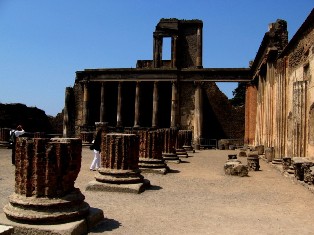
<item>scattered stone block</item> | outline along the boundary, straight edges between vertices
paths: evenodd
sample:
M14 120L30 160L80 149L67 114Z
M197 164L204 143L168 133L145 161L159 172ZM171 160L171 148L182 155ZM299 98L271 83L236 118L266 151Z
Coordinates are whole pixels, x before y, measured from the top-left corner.
M229 160L225 163L224 168L225 174L228 175L240 176L241 177L248 176L248 166L243 165L240 160Z
M228 156L228 160L237 159L237 155L235 154L229 154Z
M291 157L283 157L282 159L282 163L283 169L284 171L288 171L290 168L292 161Z
M240 150L238 153L238 157L247 157L247 152L244 150Z
M259 160L259 156L258 156L257 152L250 152L247 157L247 161L248 169L254 171L258 171L260 168Z
M259 146L255 146L254 150L255 148L255 151L257 151L258 155L263 155L264 153L264 145L257 145Z
M275 152L274 147L268 147L270 148L265 148L265 157L267 162L272 162L274 158L275 154Z
M292 163L294 170L294 174L297 180L303 181L304 179L304 168L303 164L306 164L311 162L306 158L302 157L295 157L293 158L292 159Z

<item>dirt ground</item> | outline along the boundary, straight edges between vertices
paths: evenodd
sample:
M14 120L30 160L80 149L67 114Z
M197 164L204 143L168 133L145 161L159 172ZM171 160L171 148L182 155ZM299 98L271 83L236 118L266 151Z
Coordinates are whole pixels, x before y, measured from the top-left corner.
M89 234L126 234L130 235L167 234L171 235L204 234L314 234L313 214L314 210L314 194L305 187L282 175L279 171L260 159L261 170L256 172L249 172L249 177L228 176L224 174L223 166L227 159L227 155L235 152L237 150L203 150L196 153L179 164L167 163L172 171L165 175L143 173L144 177L151 182L152 187L140 194L105 192L97 192L85 191L86 186L93 178L94 172L89 171L89 166L93 158L92 153L88 148L83 148L83 157L81 171L76 182L76 187L80 188L90 206L103 210L106 219L92 230ZM8 202L8 196L13 193L14 185L14 167L10 163L10 149L0 149L0 211ZM242 163L246 163L246 158L241 159Z

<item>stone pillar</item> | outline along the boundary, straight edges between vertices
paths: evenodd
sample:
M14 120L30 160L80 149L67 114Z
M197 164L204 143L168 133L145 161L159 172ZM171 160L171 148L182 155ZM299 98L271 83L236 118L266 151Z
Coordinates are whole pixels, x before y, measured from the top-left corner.
M74 90L70 87L66 87L65 94L65 102L63 114L63 137L70 137L71 130L70 119L69 112L71 105L71 98L72 90Z
M105 122L105 116L106 112L105 107L105 84L103 81L101 84L101 95L100 100L101 98L100 105L100 122Z
M159 99L158 86L158 82L156 81L154 82L153 97L153 105L152 122L152 126L153 128L157 128L158 126L158 103Z
M134 123L134 127L137 128L135 127L140 127L140 82L136 82L136 86L135 99L135 106Z
M182 138L184 139L183 148L188 151L193 151L192 142L192 134L193 136L192 130L179 130L184 137Z
M172 42L170 43L172 43L171 54L171 66L172 68L176 68L177 66L177 36L173 36L172 38Z
M2 142L7 144L9 140L10 136L10 128L0 128L0 143Z
M45 139L37 138L33 139L17 138L15 180L15 191L9 198L9 204L4 207L3 210L8 219L23 223L36 224L52 224L65 223L82 219L88 217L90 207L84 200L85 198L79 189L74 187L74 185L81 167L82 147L81 140L76 138L65 138Z
M138 131L137 134L138 135L140 139L139 150L139 167L142 172L153 173L165 174L167 173L169 169L167 165L165 163L162 156L163 141L162 134L161 132L145 130L141 131Z
M203 119L202 100L202 90L201 85L200 83L196 83L195 94L195 99L194 104L195 108L194 113L194 141L195 149L200 149L200 140L202 136L202 125Z
M138 165L139 159L139 137L134 134L109 133L103 136L101 152L101 168L98 169L98 172L95 176L96 181L90 182L85 190L104 191L115 191L122 192L139 193L143 191L150 185L149 181L144 179L144 177L140 174L140 170Z
M176 148L176 155L180 158L187 158L188 156L186 149L183 148L183 146L185 142L185 132L183 130L179 130L177 135Z
M197 68L201 68L203 67L202 64L202 26L200 25L197 29L197 51L196 64Z
M83 127L84 125L88 125L89 123L89 93L88 82L86 82L88 81L84 82L83 87L83 108L82 112L83 114L82 123Z
M122 122L122 82L119 82L118 85L118 90L117 107L117 127L122 127L123 123Z
M154 40L153 57L154 61L153 62L154 68L159 68L161 63L161 58L162 42L162 37L161 39L158 35L154 35Z
M172 90L171 107L171 119L170 124L171 122L171 127L173 128L177 127L177 86L176 82L172 82Z
M176 155L176 151L175 149L178 131L176 128L165 128L163 129L159 129L158 131L162 132L163 138L163 151L162 156L166 163L169 162L179 163L181 162L179 157Z

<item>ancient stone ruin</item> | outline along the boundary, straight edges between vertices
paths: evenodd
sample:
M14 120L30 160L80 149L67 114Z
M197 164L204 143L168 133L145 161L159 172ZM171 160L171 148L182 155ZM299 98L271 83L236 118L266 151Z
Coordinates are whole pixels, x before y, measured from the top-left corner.
M4 207L3 210L8 219L18 223L37 224L48 224L50 225L82 220L83 222L91 216L89 204L84 201L85 198L80 189L73 187L81 168L82 146L82 140L73 138L58 138L54 139L38 138L29 139L25 138L17 138L16 151L15 189L13 194L9 198L9 204ZM103 213L98 214L99 219L103 219ZM86 232L89 229L85 228Z
M110 133L103 136L101 151L101 166L95 176L95 181L90 181L85 190L102 191L114 191L123 192L140 193L150 186L150 182L142 176L139 167L139 137L134 134Z

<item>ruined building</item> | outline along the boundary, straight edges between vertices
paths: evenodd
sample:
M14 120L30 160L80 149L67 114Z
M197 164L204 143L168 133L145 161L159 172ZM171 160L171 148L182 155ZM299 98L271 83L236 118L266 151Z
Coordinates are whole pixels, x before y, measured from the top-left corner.
M75 86L66 88L64 116L64 136L79 136L81 132L94 130L95 122L107 122L109 126L119 128L131 127L136 128L146 127L153 128L162 128L175 127L193 130L194 143L199 144L201 138L219 139L224 138L244 138L244 113L232 107L227 98L218 88L214 82L220 81L229 82L250 81L249 68L203 68L202 61L203 56L202 51L203 45L202 32L204 23L200 20L161 19L153 34L153 60L137 60L136 68L102 69L87 69L76 72ZM171 38L171 60L163 60L163 38Z
M266 147L274 149L275 158L294 157L303 157L314 158L314 83L313 79L314 69L314 11L313 9L307 18L289 42L288 41L287 23L283 20L279 20L269 25L269 31L266 32L251 68L252 72L252 81L248 84L246 93L245 132L245 143L252 145L263 145Z

